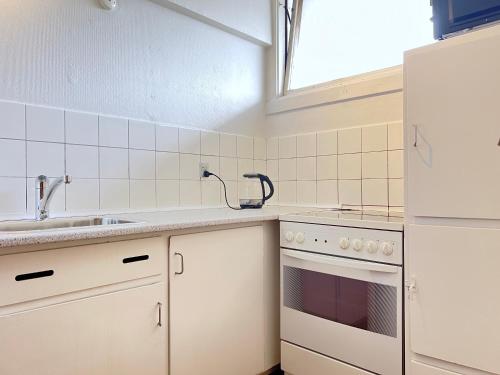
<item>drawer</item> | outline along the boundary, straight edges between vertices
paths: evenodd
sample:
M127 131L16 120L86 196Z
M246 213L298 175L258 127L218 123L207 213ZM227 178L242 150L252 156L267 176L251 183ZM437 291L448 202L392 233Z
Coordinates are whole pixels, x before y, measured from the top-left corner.
M167 266L166 259L166 243L161 237L153 238L74 247L43 251L0 256L0 306L4 306L63 294L158 275L166 273Z
M333 374L352 375L374 375L371 373L319 354L282 341L281 344L281 366L285 373L291 375L329 375Z

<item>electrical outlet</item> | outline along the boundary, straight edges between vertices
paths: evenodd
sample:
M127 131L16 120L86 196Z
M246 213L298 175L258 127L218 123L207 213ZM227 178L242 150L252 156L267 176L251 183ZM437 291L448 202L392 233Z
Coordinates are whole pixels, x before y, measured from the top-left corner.
M209 171L209 164L205 162L200 162L199 167L200 165L200 177L202 178L204 177L204 173L205 171Z

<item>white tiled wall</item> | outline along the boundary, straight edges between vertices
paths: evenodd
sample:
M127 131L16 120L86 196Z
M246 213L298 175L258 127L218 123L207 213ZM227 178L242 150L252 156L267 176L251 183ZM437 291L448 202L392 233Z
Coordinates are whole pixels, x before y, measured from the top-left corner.
M404 205L403 198L403 132L402 123L380 124L354 128L273 138L267 139L267 171L272 180L278 183L277 196L273 199L273 203L321 206L332 206L340 203L345 205L402 210Z
M209 169L227 180L228 196L234 205L241 194L255 194L255 184L241 179L242 173L255 172L266 173L266 141L260 138L190 129L129 119L0 101L0 217L28 217L34 215L34 199L35 177L42 174L52 178L68 174L72 175L74 182L58 189L51 204L51 213L56 215L64 212L75 213L94 211L108 212L135 209L221 206L224 200L221 185L215 178L199 179L199 161L209 162Z

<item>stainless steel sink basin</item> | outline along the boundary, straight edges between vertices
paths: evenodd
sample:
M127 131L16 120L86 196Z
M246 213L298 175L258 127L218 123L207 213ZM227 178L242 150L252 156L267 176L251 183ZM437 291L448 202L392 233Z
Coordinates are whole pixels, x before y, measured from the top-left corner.
M90 218L67 218L49 219L42 221L35 221L31 220L21 221L0 222L0 232L36 231L41 230L59 229L68 228L89 227L113 225L126 224L134 223L135 222L113 218L99 217L92 217Z

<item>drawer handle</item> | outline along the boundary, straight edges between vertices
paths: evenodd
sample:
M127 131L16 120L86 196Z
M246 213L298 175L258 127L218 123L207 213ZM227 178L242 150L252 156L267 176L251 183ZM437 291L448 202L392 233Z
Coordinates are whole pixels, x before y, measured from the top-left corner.
M158 307L158 321L157 325L160 327L162 326L162 303L160 302L159 301L157 305Z
M178 252L175 252L174 255L179 256L181 261L181 268L180 272L175 271L174 274L177 275L182 275L184 272L184 258L182 254Z
M16 281L22 281L40 278L49 277L55 274L53 270L45 270L47 271L42 271L30 273L22 274L17 275L15 278Z
M123 262L124 264L148 260L149 259L149 255L140 255L142 256L137 256L125 258L124 257Z

